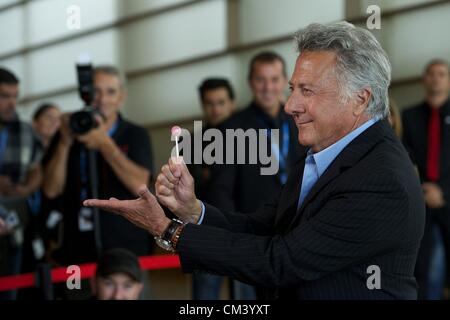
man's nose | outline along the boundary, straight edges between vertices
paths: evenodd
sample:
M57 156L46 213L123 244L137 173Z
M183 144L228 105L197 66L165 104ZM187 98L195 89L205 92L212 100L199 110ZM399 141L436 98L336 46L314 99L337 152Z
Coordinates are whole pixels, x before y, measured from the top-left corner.
M105 99L105 95L101 93L96 93L96 95L94 97L93 102L94 106L96 106L98 107L104 104Z
M291 93L288 98L285 104L285 112L290 115L292 115L295 113L303 113L307 112L299 97L295 93Z
M284 108L286 113L290 115L294 114L293 113L293 101L292 94L290 94L285 104Z
M264 92L270 91L272 87L271 84L271 82L267 80L263 80L263 84L262 88Z
M17 98L15 97L10 97L8 100L8 106L11 108L15 108L17 104Z
M125 297L123 290L119 289L121 288L116 288L114 292L114 296L113 294L114 300L124 300L124 295Z

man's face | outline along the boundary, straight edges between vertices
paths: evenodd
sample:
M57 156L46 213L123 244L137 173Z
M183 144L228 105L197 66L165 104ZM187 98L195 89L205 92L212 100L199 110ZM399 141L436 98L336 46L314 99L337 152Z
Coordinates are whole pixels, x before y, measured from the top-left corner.
M204 90L202 104L203 109L208 125L215 127L230 117L235 107L234 102L231 98L226 88L219 88L205 91Z
M280 105L285 90L287 86L287 80L283 72L283 64L277 60L272 63L260 62L256 62L253 67L252 75L249 81L253 96L254 101L261 107L263 108L263 111L267 112Z
M435 64L430 66L424 76L424 84L426 92L430 95L439 95L448 93L450 86L450 76L448 68L445 64Z
M39 118L33 121L33 126L37 133L41 136L45 138L51 139L56 133L59 129L61 122L60 117L61 119L61 113L58 108L54 107L47 109L44 113L39 116Z
M95 93L94 97L93 106L98 107L105 117L109 119L118 112L119 109L123 104L125 100L125 92L121 85L118 77L117 76L101 72L96 72L94 76L94 85Z
M19 90L19 86L16 84L6 84L2 83L4 84L0 84L0 122L9 122L15 119L15 112L17 101Z
M117 273L109 276L105 278L101 277L97 277L95 280L95 291L98 300L138 300L144 284L134 281L129 275L121 273Z
M339 91L338 83L334 71L336 59L335 53L327 51L319 51L317 52L304 52L297 59L294 72L290 81L290 85L291 93L285 106L285 111L293 117L299 132L298 137L300 144L311 147L314 152L319 152L332 144L351 131L356 122L351 103L341 101Z

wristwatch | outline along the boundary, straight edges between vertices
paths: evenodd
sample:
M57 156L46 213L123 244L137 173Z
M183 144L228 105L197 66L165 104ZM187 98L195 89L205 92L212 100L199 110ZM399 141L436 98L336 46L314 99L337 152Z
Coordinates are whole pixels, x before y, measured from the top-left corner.
M163 249L168 251L175 252L175 251L179 236L185 224L181 221L176 219L173 219L167 228L161 236L155 236L154 238L156 242L157 245Z

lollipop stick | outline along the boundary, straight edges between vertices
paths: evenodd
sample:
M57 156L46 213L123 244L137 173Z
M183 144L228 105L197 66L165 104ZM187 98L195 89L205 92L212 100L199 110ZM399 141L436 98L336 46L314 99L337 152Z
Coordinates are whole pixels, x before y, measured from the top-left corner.
M179 157L179 152L178 139L181 133L182 129L178 126L173 126L171 130L172 137L175 137L176 147L176 155L178 159Z

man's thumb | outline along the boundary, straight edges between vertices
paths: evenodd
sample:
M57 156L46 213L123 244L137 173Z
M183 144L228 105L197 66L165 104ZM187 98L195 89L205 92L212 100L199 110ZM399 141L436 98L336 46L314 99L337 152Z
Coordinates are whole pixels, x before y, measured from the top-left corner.
M139 197L140 197L148 201L153 200L153 196L149 190L146 185L143 185L139 187L138 192Z
M187 170L186 163L185 165L183 157L171 157L169 161L169 166L173 167L172 168L172 174L173 174L175 178L179 178L186 173L185 170Z

